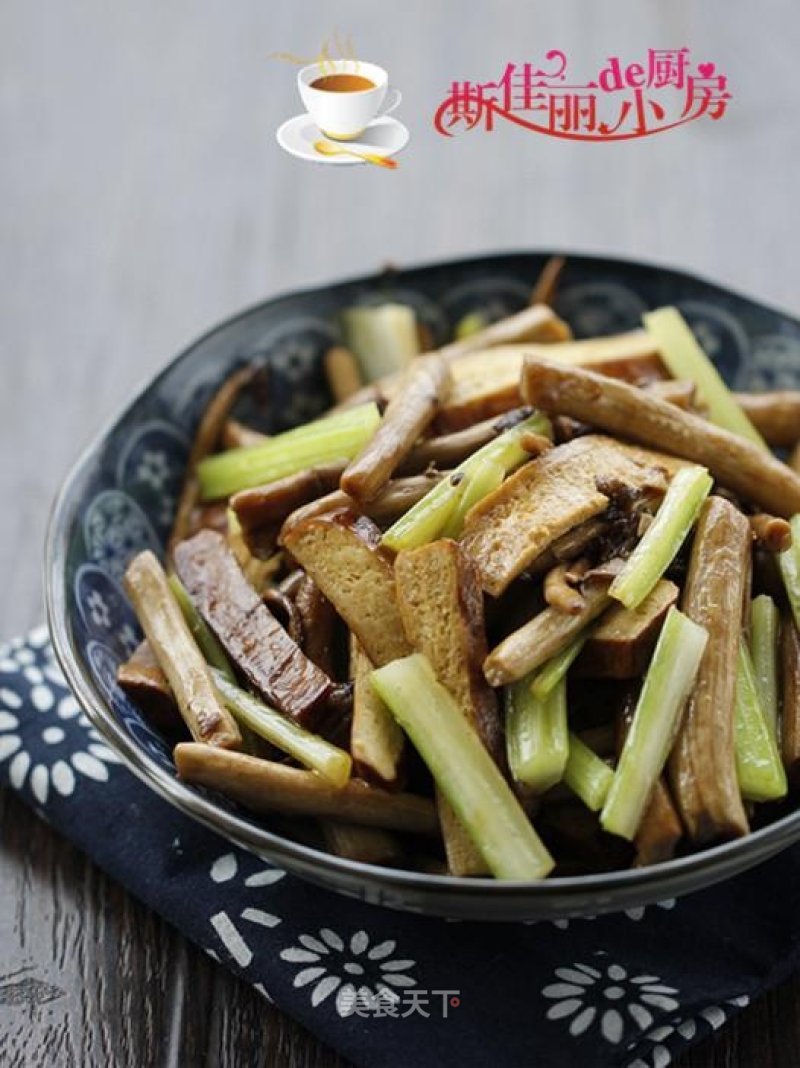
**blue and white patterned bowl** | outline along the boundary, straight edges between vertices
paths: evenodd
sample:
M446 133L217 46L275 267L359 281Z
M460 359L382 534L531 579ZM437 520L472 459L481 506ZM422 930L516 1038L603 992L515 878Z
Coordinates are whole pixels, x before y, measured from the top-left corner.
M169 748L115 684L116 667L136 645L141 632L119 584L128 559L142 548L162 548L169 530L189 444L200 413L216 387L234 368L254 361L268 366L270 379L266 428L276 432L322 413L328 403L320 357L338 337L337 314L342 307L391 299L412 304L438 344L449 337L453 324L467 312L482 311L494 318L520 309L549 253L523 253L457 261L384 274L277 298L245 312L211 331L170 363L133 401L77 462L54 505L47 544L46 579L48 617L55 651L69 683L95 726L137 775L173 804L235 842L297 874L332 889L387 906L463 918L509 920L548 918L623 909L680 894L722 879L755 864L800 838L800 812L788 816L746 838L651 868L527 884L458 879L367 866L327 855L274 833L261 821L212 793L177 781ZM556 306L579 337L613 333L637 327L643 310L668 303L678 305L730 384L741 389L800 387L800 322L690 275L646 264L570 255Z

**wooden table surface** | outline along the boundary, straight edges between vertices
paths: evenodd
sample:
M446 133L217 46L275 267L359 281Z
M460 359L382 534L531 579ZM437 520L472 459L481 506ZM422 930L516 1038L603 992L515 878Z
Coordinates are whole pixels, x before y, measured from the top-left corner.
M5 0L0 7L0 427L0 557L4 563L0 634L9 636L41 620L40 551L49 503L73 456L139 384L186 342L220 318L271 293L373 269L389 260L404 264L473 251L543 247L628 254L686 266L798 313L796 167L800 154L796 52L800 13L793 0L746 6L726 1L560 0L499 0L479 8L453 1L407 0L403 5L252 0ZM338 1065L339 1059L152 915L32 816L15 798L0 798L0 1063L11 1065ZM736 101L722 123L703 122L650 140L592 146L537 138L512 128L446 141L432 130L431 114L454 78L491 79L510 61L538 60L549 47L565 48L584 78L611 54L638 60L647 48L685 45L728 72ZM398 172L305 165L281 153L273 141L276 125L299 110L292 66L267 58L275 50L312 55L335 29L353 33L360 54L386 66L405 97L399 113L413 133ZM683 1065L783 1068L800 1063L800 984L794 980L747 1010L716 1041L686 1056ZM16 975L14 994L3 993L3 976Z

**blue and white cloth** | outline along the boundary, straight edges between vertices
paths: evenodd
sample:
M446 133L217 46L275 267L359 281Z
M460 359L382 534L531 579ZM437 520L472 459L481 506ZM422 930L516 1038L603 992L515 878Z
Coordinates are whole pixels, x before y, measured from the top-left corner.
M56 666L44 627L0 647L0 778L115 879L262 994L356 1064L402 1068L441 1064L517 1066L664 1066L689 1045L706 1039L759 993L781 981L800 963L800 847L730 882L687 897L611 916L520 925L461 923L402 914L352 901L313 887L243 851L173 809L128 772L82 713Z

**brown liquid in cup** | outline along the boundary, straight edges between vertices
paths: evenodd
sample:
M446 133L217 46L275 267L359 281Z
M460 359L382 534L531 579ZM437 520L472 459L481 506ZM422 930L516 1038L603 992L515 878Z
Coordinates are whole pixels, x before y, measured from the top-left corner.
M355 92L369 90L375 88L375 84L367 78L356 74L338 73L320 77L310 83L311 87L318 90L336 92Z

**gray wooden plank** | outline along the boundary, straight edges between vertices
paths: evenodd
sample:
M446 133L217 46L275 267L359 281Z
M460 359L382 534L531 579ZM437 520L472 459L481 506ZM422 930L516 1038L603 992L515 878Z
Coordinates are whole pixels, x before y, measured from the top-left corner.
M0 791L3 861L0 867L0 929L3 951L0 967L0 1063L9 1068L85 1068L96 1065L168 1068L199 1064L249 1066L285 1065L289 1068L344 1068L344 1062L249 987L232 976L143 906L43 824L8 791Z

